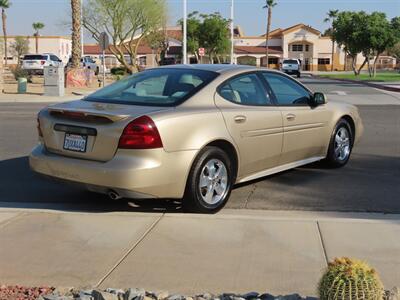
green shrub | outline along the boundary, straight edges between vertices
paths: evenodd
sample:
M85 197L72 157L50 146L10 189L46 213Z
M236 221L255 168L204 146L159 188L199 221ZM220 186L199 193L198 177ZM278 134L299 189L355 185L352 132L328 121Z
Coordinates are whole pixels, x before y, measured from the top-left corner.
M110 70L111 74L116 75L125 75L127 74L127 70L123 67L114 67Z
M12 70L12 72L16 80L18 80L18 78L25 78L29 79L29 75L27 71L23 69L20 66L16 67L16 68Z
M332 262L330 262L326 271L322 277L318 287L320 300L334 300L338 299L347 300L359 299L366 300L379 300L383 299L383 286L376 271L369 266L364 262L343 257L344 258L337 258Z

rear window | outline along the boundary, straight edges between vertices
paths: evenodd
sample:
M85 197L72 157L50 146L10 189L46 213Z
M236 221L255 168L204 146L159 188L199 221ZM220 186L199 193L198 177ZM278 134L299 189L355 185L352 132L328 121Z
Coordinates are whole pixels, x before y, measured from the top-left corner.
M47 60L47 56L43 55L25 55L23 59L24 60Z
M298 64L298 61L296 60L284 60L283 63L286 64Z
M140 72L116 82L92 94L85 98L86 101L91 101L109 103L128 104L150 106L174 106L183 102L202 88L218 76L218 73L209 71L188 69L158 68L160 69L153 69Z

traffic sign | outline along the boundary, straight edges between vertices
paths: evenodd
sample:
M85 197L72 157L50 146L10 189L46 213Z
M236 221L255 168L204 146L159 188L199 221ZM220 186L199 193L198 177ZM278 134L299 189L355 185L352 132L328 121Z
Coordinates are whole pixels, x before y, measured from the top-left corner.
M106 32L102 32L99 37L99 45L101 49L102 52L106 50L109 46L109 38Z
M199 48L198 51L199 56L204 56L205 54L205 49L203 48Z

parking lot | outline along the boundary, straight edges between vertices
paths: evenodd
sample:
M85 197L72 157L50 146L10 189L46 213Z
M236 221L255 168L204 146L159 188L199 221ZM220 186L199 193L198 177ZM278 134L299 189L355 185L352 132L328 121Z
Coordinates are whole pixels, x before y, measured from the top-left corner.
M357 84L317 79L307 77L301 80L314 90L326 92L329 99L350 102L358 105L365 127L365 132L361 141L354 149L350 162L345 168L332 170L323 169L318 163L288 171L238 186L234 190L227 207L240 209L303 210L400 213L400 187L399 183L400 169L400 104L400 94L388 93ZM0 199L2 207L15 207L44 208L68 210L101 211L152 211L156 210L179 211L180 205L177 201L154 200L132 201L124 200L112 201L104 196L83 191L72 186L66 186L43 179L32 173L29 169L27 156L36 142L36 114L46 103L0 103Z

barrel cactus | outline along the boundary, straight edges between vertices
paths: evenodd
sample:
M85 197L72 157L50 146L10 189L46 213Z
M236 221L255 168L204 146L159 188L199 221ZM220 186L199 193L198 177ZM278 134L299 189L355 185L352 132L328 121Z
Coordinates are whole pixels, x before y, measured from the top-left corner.
M334 300L338 299L345 300L383 300L383 286L376 271L370 267L364 262L343 257L344 258L337 258L332 262L329 263L328 267L319 284L319 296L321 300Z

